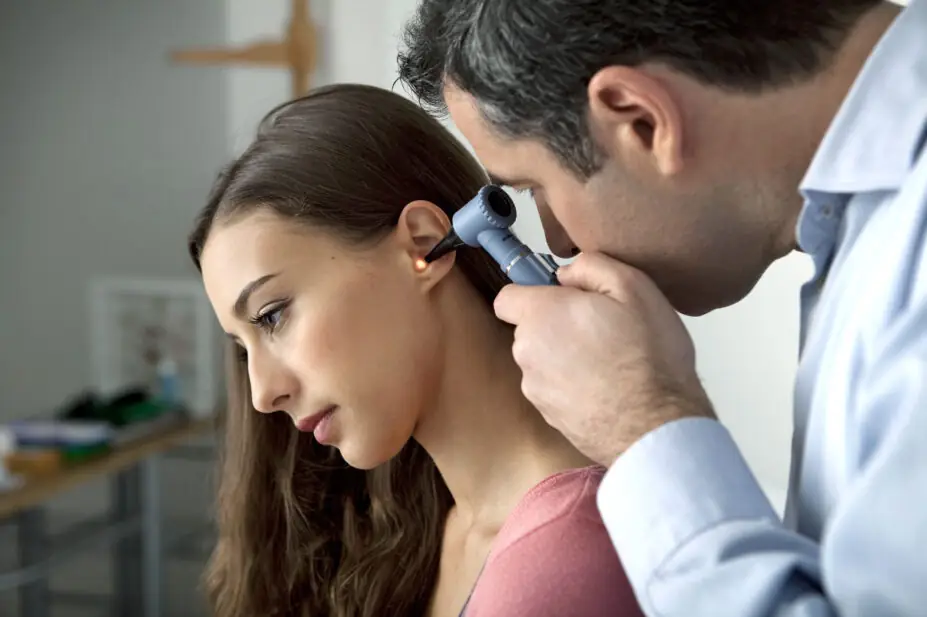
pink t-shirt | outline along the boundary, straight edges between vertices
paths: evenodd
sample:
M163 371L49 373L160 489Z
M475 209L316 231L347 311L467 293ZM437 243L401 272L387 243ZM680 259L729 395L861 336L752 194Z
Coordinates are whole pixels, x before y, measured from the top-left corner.
M596 492L605 470L599 467L589 467L555 474L534 487L522 500L504 523L491 548L490 553L464 612L465 617L642 617L641 611L596 507Z

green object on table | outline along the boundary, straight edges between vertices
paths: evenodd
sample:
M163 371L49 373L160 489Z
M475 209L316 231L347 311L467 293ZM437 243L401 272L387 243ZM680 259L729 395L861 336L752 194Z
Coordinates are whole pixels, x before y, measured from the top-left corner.
M98 443L87 445L79 445L66 446L60 449L62 461L66 464L73 464L85 462L109 453L112 449L108 443Z
M141 389L134 389L106 400L102 399L94 394L85 394L70 401L55 415L64 420L78 420L103 421L117 427L141 421L149 421L166 412L175 411L176 406L169 403L150 396Z
M153 419L168 411L173 410L173 406L169 405L153 400L149 400L111 409L115 417L110 418L110 422L115 426L123 426L134 423Z

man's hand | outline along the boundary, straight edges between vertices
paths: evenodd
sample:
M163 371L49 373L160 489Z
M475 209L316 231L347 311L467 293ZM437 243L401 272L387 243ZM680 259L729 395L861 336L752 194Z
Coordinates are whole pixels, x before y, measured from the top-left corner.
M522 389L527 398L539 409L549 424L565 435L586 457L606 466L644 434L670 421L690 416L714 416L711 406L695 372L695 355L692 340L676 312L650 279L640 271L601 254L582 254L571 264L559 270L560 287L530 287L511 285L502 290L494 303L497 317L516 326L513 355L523 372Z

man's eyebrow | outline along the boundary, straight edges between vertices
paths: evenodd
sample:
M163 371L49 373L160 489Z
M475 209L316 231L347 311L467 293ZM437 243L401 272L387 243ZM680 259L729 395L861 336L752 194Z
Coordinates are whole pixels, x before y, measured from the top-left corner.
M240 318L244 316L246 307L249 299L260 287L278 275L278 273L273 273L262 276L250 282L243 288L234 304L234 314Z
M491 183L496 185L512 187L518 186L520 184L525 184L525 181L519 181L509 178L504 178L492 173L488 173L489 178Z

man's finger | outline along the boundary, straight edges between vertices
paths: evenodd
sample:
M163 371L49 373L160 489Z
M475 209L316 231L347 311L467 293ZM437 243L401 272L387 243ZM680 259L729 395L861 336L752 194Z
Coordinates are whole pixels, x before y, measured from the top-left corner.
M555 300L557 296L563 294L564 289L557 286L528 286L511 284L504 287L497 295L494 302L494 308L497 318L510 324L517 325L523 321L528 310L532 310L545 303Z
M619 302L626 302L636 286L640 285L642 280L648 280L645 274L635 268L601 253L583 253L570 264L558 269L558 279L562 285L605 295Z
M528 287L514 284L509 284L502 288L494 300L494 310L497 318L505 322L515 325L521 322L525 308L527 300L526 296L530 290Z

